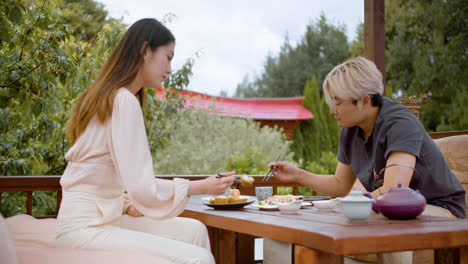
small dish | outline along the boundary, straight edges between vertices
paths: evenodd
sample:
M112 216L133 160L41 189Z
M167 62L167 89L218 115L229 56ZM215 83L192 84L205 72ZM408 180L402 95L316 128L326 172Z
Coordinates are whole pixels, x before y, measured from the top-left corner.
M265 205L253 204L252 206L259 209L259 210L268 211L276 211L278 210L278 206L276 205Z
M277 205L280 211L289 212L295 212L299 210L302 206L302 201L300 200L296 201L287 203L278 203L278 205Z
M303 200L306 201L310 201L310 202L322 200L330 200L330 197L326 196L303 196Z
M253 204L252 203L252 207L258 208L259 210L268 211L275 211L279 210L278 205L260 205L257 203ZM313 205L309 202L302 202L301 207L302 208L308 207Z
M317 200L312 202L315 208L316 208L319 210L325 211L327 210L331 210L335 208L337 204L336 205L336 200Z

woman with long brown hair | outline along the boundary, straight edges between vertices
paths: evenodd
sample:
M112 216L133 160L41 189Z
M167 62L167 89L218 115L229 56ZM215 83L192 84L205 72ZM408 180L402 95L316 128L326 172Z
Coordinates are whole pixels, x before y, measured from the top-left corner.
M147 140L142 111L145 100L144 87L159 87L171 70L171 61L174 55L175 38L167 28L155 19L142 19L133 24L125 34L103 67L95 82L81 95L73 109L66 133L73 145L66 154L66 158L69 162L60 182L63 190L63 199L57 219L56 243L61 247L76 247L94 249L114 249L141 250L153 255L162 257L174 263L214 263L206 228L201 222L193 219L177 217L184 209L190 195L203 194L222 194L234 181L233 172L224 173L227 177L218 178L214 176L198 181L189 181L177 178L171 181L154 178L152 159Z

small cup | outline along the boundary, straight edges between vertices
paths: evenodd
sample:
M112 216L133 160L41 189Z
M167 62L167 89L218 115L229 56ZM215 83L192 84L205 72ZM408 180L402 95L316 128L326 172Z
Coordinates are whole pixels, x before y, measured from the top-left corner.
M263 201L267 199L269 197L273 195L273 188L271 187L255 187L256 197L258 201Z
M365 196L359 191L351 191L350 195L347 196L341 200L342 209L345 216L351 221L366 221L370 214L372 210L373 200Z

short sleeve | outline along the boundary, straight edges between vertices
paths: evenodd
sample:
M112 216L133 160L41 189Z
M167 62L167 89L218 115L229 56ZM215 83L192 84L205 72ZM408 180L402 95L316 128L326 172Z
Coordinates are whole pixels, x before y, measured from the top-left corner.
M408 118L400 118L387 123L384 129L386 136L386 143L387 147L385 153L385 159L387 159L389 155L392 151L401 151L405 152L410 153L418 157L420 152L425 131L421 129L422 125L415 120Z
M346 134L342 128L340 131L339 139L339 143L337 155L337 160L342 163L349 165L350 163L350 162L345 152L346 147L345 146L346 143L349 142L347 137Z
M142 213L146 216L156 219L165 219L174 217L181 213L184 209L188 200L189 181L183 179L165 180L154 178L152 159L148 144L143 117L140 105L135 96L127 90L120 89L114 100L113 110L111 118L109 142L111 155L117 172L122 180L132 204Z

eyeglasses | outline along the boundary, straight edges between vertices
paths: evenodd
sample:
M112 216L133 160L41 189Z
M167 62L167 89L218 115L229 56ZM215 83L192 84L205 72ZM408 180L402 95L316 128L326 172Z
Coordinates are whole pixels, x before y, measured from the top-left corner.
M353 103L357 101L355 100L352 99L348 100L341 100L343 101L337 104L336 103L332 106L329 106L332 113L336 113L337 110L348 103L349 102Z

